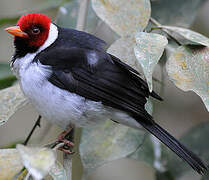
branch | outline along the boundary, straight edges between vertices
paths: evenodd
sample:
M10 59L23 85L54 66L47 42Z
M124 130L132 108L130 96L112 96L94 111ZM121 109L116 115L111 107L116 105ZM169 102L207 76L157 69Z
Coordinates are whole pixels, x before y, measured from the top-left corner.
M23 144L23 145L27 145L30 139L36 128L36 127L40 127L41 125L40 126L41 118L43 118L39 115L37 120L33 127L28 136Z

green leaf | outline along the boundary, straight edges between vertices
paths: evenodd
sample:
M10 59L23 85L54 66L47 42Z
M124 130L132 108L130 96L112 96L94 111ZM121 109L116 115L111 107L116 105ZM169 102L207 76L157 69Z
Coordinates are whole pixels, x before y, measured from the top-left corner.
M134 49L135 55L138 61L142 67L148 84L150 92L152 92L153 87L152 86L152 74L154 70L155 65L157 64L164 51L165 46L167 45L168 41L166 37L158 34L152 33L151 33L140 32L136 34L136 45Z
M129 158L148 163L151 167L155 168L157 172L164 172L167 170L165 165L166 165L169 155L168 157L167 149L159 140L152 135L148 133L147 133L143 142L141 146L133 153L129 156Z
M80 147L80 153L83 164L84 170L84 176L87 177L92 171L92 170L101 166L108 162L125 157L134 152L140 145L143 141L145 132L142 130L138 130L130 128L126 126L121 125L108 120L104 124L96 126L97 127L87 128L83 129Z
M94 169L99 167L111 161L119 159L126 157L130 157L134 159L141 160L144 156L139 155L140 150L144 147L145 133L144 129L135 129L115 123L109 120L95 127L84 128L82 134L81 142L80 147L80 153L83 164L84 170L84 178L86 178ZM146 109L151 115L153 110L152 104L149 99L145 106ZM147 156L144 158L149 159L150 157L150 153L146 154Z
M130 1L122 0L92 0L92 4L93 8L98 16L105 22L116 32L121 36L131 35L136 33L137 31L141 31L146 27L150 17L151 10L150 5L150 1L148 0L128 0Z
M67 177L66 172L61 163L57 161L56 162L52 167L49 172L49 173L53 178L55 180L67 180Z
M147 163L153 167L154 167L154 161L155 157L154 156L154 152L153 145L150 139L148 134L146 134L146 137L145 135L144 140L140 147L134 152L128 156L129 158L134 159L139 161L143 161Z
M161 172L157 171L156 174L156 180L175 180L170 171Z
M22 93L18 84L15 85L6 89L0 91L0 107L1 111L0 116L0 126L4 124L4 123L8 121L8 120L16 111L22 107L27 104L27 100L26 99Z
M136 43L135 38L131 37L123 37L117 40L108 48L107 52L117 57L124 62L129 65L133 68L139 70L137 71L142 72L142 68L141 67L137 62L136 56L135 56L134 52L134 48L136 45Z
M135 69L139 72L142 79L145 79L142 72L143 72L142 68L138 61L137 60L134 52L134 48L136 45L136 41L134 37L123 37L117 40L108 48L107 52L117 57L124 62L130 66ZM157 82L158 83L163 84L159 80L153 77L153 80Z
M12 86L17 79L15 76L8 76L8 77L1 79L0 80L0 90L3 89L8 88L6 87Z
M7 17L9 18L4 17L6 18L1 18L0 21L0 27L6 24L16 24L16 23L18 20L20 16L15 16L17 17L9 17L11 18Z
M209 163L209 153L208 149L209 149L208 137L207 135L209 131L209 122L205 122L191 129L183 135L180 139L181 142L192 151L196 154L207 164ZM179 158L171 152L170 151L169 156L168 167L173 176L177 179L178 178L183 176L191 171L193 171L190 166L189 166Z
M188 29L179 27L171 26L161 26L160 28L168 30L171 34L174 37L180 42L184 45L199 45L208 46L209 48L209 38L206 37L201 34L198 33Z
M208 111L209 111L209 78L209 47L186 46L185 46L181 46L174 51L169 58L167 62L166 67L169 77L171 80L176 86L184 91L188 91L191 90L193 91L200 96L204 103Z
M23 167L20 156L17 150L15 149L0 149L0 179L4 180L8 180L13 178Z
M206 0L156 0L151 3L152 12L151 16L160 22L161 24L166 25L173 25L178 26L189 27L192 23L194 20L199 8Z

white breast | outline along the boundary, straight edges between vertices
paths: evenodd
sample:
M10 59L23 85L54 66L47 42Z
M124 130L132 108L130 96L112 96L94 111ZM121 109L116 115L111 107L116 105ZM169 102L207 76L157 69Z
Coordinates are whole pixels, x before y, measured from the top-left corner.
M18 70L17 74L18 74L20 80L20 84L23 91L26 97L28 97L30 101L34 106L39 113L41 115L53 123L54 123L65 129L69 124L75 124L76 126L83 127L90 125L90 126L100 124L98 123L103 122L107 119L112 119L126 125L133 127L139 127L139 124L131 117L127 113L108 107L103 106L101 102L96 102L89 100L74 93L61 89L50 83L47 79L50 75L51 71L50 67L42 65L38 62L32 63L33 54L29 54L31 55L27 55L27 59L23 58L16 60L14 64L14 69Z
M52 72L49 66L42 65L39 61L37 62L33 62L34 57L40 52L52 44L56 39L58 35L57 27L51 23L50 29L49 36L45 43L39 49L36 53L28 53L25 57L16 59L13 65L13 71L16 75L20 81L21 88L30 101L35 107L39 113L41 115L50 121L59 125L60 127L65 128L72 123L76 125L81 127L89 125L97 124L100 122L104 122L104 120L112 118L117 121L132 127L138 127L138 123L126 113L109 107L105 107L101 102L95 102L84 98L76 94L59 88L49 82L48 79ZM91 54L91 60L89 63L92 65L96 64L95 58L95 54Z
M91 124L91 125L95 122L104 121L107 117L107 112L101 102L96 102L88 100L74 93L71 93L65 90L59 88L50 83L46 78L50 76L51 72L50 68L39 63L31 63L31 58L33 58L33 54L27 56L27 60L25 59L17 59L14 64L14 69L18 69L18 71L21 87L24 93L29 99L30 101L41 115L52 122L58 124L60 127L65 128L71 123L82 127Z

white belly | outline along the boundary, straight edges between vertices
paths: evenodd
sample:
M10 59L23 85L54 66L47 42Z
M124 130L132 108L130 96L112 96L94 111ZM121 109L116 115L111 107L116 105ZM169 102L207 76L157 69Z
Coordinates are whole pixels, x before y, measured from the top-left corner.
M55 123L61 127L66 128L70 124L74 124L81 127L89 125L98 124L98 122L101 122L108 118L108 112L102 104L101 102L96 102L89 100L85 99L85 98L75 94L59 88L50 83L47 78L51 73L50 69L47 69L47 67L36 63L33 63L26 67L22 66L17 70L19 70L18 75L20 80L20 84L25 96L27 96L32 104L33 104L38 112L44 117L53 123Z
M123 124L136 128L140 125L131 117L127 113L108 107L104 106L101 102L95 102L87 99L76 94L59 88L50 83L46 78L50 76L51 72L50 68L39 63L32 63L35 54L28 54L25 58L17 59L14 63L13 70L19 79L21 87L24 93L29 99L39 113L41 115L53 123L54 123L65 129L68 125L73 124L82 127L90 125L95 125L108 119L112 119Z

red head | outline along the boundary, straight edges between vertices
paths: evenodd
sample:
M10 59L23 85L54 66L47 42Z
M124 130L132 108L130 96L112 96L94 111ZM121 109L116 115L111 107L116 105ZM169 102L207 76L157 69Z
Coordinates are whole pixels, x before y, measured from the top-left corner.
M6 28L5 30L11 34L15 36L15 39L20 39L20 40L25 42L29 47L38 47L42 46L47 39L49 34L50 27L51 21L49 17L45 15L37 13L33 13L31 14L24 15L18 20L17 25L17 26Z

